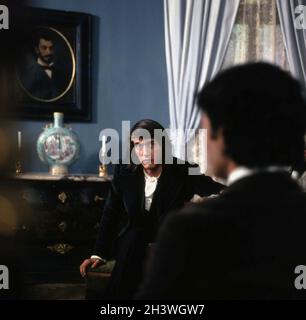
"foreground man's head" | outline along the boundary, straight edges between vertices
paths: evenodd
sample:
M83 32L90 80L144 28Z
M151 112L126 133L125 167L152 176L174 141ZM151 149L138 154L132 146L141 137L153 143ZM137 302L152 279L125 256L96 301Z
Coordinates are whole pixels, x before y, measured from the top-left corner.
M216 176L226 178L238 165L254 169L274 166L289 167L301 172L304 168L304 137L306 129L306 106L300 84L286 72L275 66L265 63L252 63L229 69L221 73L211 82L206 85L199 94L198 102L202 112L202 117L201 121L202 127L208 129L208 160Z

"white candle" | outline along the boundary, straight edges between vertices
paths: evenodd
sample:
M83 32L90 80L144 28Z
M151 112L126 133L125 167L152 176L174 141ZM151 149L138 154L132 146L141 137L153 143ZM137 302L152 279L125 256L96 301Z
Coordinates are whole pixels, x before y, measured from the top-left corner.
M102 156L105 156L106 150L106 137L104 134L102 137L102 151L101 149L102 153Z
M22 149L21 148L21 131L18 131L18 150Z

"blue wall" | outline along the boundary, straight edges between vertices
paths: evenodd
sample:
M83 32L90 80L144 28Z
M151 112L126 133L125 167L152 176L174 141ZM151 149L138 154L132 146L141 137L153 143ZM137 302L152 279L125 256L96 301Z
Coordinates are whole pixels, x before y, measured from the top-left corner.
M106 128L113 128L121 132L121 120L129 120L133 123L143 118L154 118L167 128L169 124L168 100L166 67L164 47L163 0L41 0L31 0L30 4L37 7L88 13L94 15L93 44L93 119L92 123L72 123L73 128L80 138L82 150L81 157L70 169L70 173L97 173L97 167L99 163L98 154L100 148L99 135L100 130ZM17 123L17 129L23 131L23 139L29 140L29 149L26 153L31 156L24 164L24 171L45 172L49 169L39 161L36 151L36 140L46 122L22 121Z

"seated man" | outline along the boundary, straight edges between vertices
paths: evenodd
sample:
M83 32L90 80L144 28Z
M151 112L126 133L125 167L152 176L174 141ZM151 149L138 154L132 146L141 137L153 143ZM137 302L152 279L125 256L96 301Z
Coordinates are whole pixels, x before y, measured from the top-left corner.
M295 269L298 265L306 265L305 244L306 196L288 172L290 167L298 171L304 166L304 136L306 128L306 107L299 83L288 74L277 67L263 63L255 63L235 67L222 72L200 92L198 102L202 112L202 127L208 129L208 159L213 168L214 174L227 179L229 187L217 198L207 200L204 204L190 206L167 218L158 235L154 254L140 292L135 296L139 299L245 299L306 298L306 290L297 290L300 286Z
M152 120L141 120L132 127L130 138L131 146L131 157L138 160L139 164L121 165L116 165L114 176L108 198L105 205L95 249L91 258L85 260L80 267L81 276L85 276L87 267L95 267L102 263L112 255L112 248L115 248L115 255L116 263L109 284L101 298L112 299L129 299L134 295L142 278L142 273L148 248L155 239L156 231L168 212L180 208L196 194L203 196L219 193L224 186L203 175L189 175L189 169L191 165L187 163L179 164L175 157L172 164L168 164L164 161L166 154L170 150L165 150L169 144L167 134L161 142L154 139L154 130L165 130L160 124ZM140 134L142 130L147 130L150 138L143 138Z

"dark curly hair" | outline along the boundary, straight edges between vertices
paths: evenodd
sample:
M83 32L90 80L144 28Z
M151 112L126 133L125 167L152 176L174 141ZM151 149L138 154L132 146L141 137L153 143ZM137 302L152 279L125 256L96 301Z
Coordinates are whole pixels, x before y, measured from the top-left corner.
M277 67L270 64L261 62L262 63L252 63L233 67L222 72L203 88L198 95L198 104L201 110L205 112L210 120L212 128L212 139L218 129L222 129L226 148L225 154L239 165L243 165L251 168L275 165L280 166L290 166L301 173L305 168L304 153L305 143L304 139L306 128L306 107L305 98L300 83L286 72Z
M51 30L46 28L41 28L37 30L33 30L32 41L33 47L38 47L41 39L43 39L47 41L50 41L54 43L55 41L54 31Z

